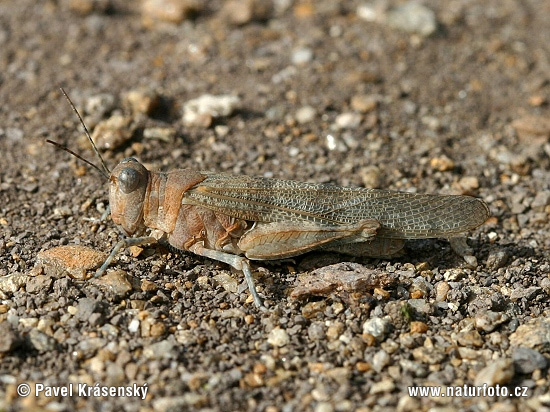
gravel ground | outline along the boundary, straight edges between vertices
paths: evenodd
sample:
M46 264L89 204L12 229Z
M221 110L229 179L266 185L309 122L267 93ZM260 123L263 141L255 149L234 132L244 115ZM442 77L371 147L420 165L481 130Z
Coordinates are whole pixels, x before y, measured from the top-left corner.
M238 1L150 0L131 2L103 0L14 0L0 3L0 263L0 410L213 411L482 411L550 410L548 367L550 344L549 296L550 130L550 2L541 0L423 1L422 5L396 1ZM80 133L78 121L57 87L65 87L101 146L108 166L133 155L154 170L183 168L421 192L471 194L487 201L494 216L468 237L479 265L470 266L454 253L446 239L410 241L402 256L388 261L313 253L292 260L252 265L259 289L270 311L263 314L252 305L241 274L218 262L157 247L122 251L105 278L88 282L82 279L121 237L112 221L97 222L107 204L106 183L95 171L44 141L52 138L92 160L94 156ZM462 388L486 385L490 392L448 397L410 396L408 387ZM93 392L111 387L131 388L123 397ZM38 386L73 388L73 394L38 392ZM19 396L21 382L30 385L31 396ZM78 393L77 384L90 385L88 394ZM511 396L519 387L526 396Z

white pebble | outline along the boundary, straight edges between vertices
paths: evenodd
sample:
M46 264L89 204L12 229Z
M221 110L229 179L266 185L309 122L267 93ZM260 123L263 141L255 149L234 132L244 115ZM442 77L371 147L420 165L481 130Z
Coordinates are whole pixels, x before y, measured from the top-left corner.
M128 331L132 333L134 333L138 332L140 325L140 323L138 319L133 319L130 323L128 327Z
M313 121L316 115L316 111L313 107L309 106L303 106L296 111L295 117L297 122L301 124L304 124Z
M383 340L388 333L389 332L390 324L387 320L377 317L367 320L363 325L363 333L367 333L375 337L378 341Z
M285 330L278 327L272 330L269 334L268 339L268 343L273 346L277 347L281 347L287 345L290 341L289 335L287 334L286 330Z
M380 18L380 14L376 8L373 4L362 4L357 7L356 12L357 16L361 19L369 22L373 22L379 19Z
M310 62L313 58L313 50L309 48L303 47L304 48L299 48L295 49L292 53L291 60L294 65L303 65Z
M334 124L337 129L353 129L357 128L360 124L362 120L362 116L360 114L351 112L347 112L341 114L337 116L335 120L335 124Z
M200 119L202 115L208 115L214 118L224 116L228 116L234 112L240 105L241 101L238 96L228 95L221 95L215 96L210 94L206 94L185 103L184 108L183 120L185 124L192 125L196 123L197 119Z
M435 14L432 10L421 4L415 1L411 1L389 12L387 18L387 23L392 27L411 33L415 33L424 36L430 36L437 28L437 23Z

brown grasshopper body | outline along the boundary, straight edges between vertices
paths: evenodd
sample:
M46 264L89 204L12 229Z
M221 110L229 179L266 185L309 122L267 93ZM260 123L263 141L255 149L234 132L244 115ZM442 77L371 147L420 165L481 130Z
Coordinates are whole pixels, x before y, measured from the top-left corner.
M149 229L152 235L122 241L114 253L121 247L131 244L165 241L174 247L227 263L245 273L251 292L258 306L262 304L255 290L247 260L266 260L288 258L317 249L335 251L342 253L375 257L390 256L401 250L405 239L452 237L481 225L490 215L487 205L481 200L468 196L417 194L374 189L352 188L246 176L237 176L182 169L164 173L151 173L133 157L122 161L110 174L110 203L112 219L130 236L145 234Z
M361 188L352 188L246 176L238 176L182 169L166 173L149 171L134 158L123 159L110 173L82 122L91 143L101 161L103 171L94 165L110 181L109 200L112 219L129 237L118 243L95 276L102 275L122 247L164 241L176 248L224 262L243 272L250 291L257 306L264 307L256 291L248 260L267 260L288 258L314 250L334 251L359 256L384 257L394 255L403 247L404 240L441 237L451 238L480 226L490 215L488 207L482 200L469 196L420 194ZM87 161L69 150L65 149L82 160Z

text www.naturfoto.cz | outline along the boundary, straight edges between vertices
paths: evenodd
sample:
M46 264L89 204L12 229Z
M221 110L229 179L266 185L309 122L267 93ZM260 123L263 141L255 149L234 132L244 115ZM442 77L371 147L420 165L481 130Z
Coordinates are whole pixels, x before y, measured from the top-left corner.
M448 397L491 397L495 396L502 397L528 397L528 387L524 386L516 387L511 389L505 386L496 385L492 386L485 384L481 386L471 386L467 385L459 386L450 386L446 387L440 386L411 386L407 388L409 396L421 398L429 397L433 398Z

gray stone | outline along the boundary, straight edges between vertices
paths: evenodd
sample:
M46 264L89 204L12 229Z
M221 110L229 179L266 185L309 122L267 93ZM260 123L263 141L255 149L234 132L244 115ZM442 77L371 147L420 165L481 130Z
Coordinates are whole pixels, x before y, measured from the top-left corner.
M539 191L535 196L531 204L532 208L539 211L543 211L545 207L545 206L550 205L550 191Z
M505 266L509 258L509 255L507 251L503 250L497 250L499 251L494 251L490 253L487 259L486 263L487 267L493 270L497 270Z
M413 308L416 313L423 314L431 314L433 311L433 306L428 303L425 299L408 299L408 304Z
M40 352L49 352L55 349L56 345L55 339L36 329L32 329L28 336L29 341L36 350Z
M88 321L90 317L99 307L99 302L93 299L89 298L82 298L78 300L76 316L79 320L84 321Z
M19 342L19 337L7 321L2 321L4 322L0 322L0 353L4 353L9 352L16 348Z
M107 342L105 339L96 337L95 338L91 338L80 341L76 346L77 351L81 351L84 356L89 357L93 356L97 350L105 346Z
M325 331L325 327L323 322L313 322L308 328L308 336L311 340L316 341L318 341L324 339L326 335Z
M520 287L518 288L513 290L510 297L513 301L525 298L525 299L529 300L536 296L537 295L542 291L542 288L536 286L532 286L527 288Z
M367 333L375 337L379 341L383 341L389 332L391 327L391 323L382 318L376 317L366 321L363 325L363 333Z
M545 369L548 363L547 359L541 354L537 351L529 348L523 347L519 347L514 350L512 359L513 359L515 368L519 373L526 374L532 373L535 369Z
M174 348L174 343L168 340L164 340L159 342L154 343L144 348L143 353L144 356L149 359L154 359L171 358L175 357Z
M26 291L30 293L38 293L41 291L45 291L49 290L54 280L50 276L42 275L37 275L39 276L30 277L26 285Z

